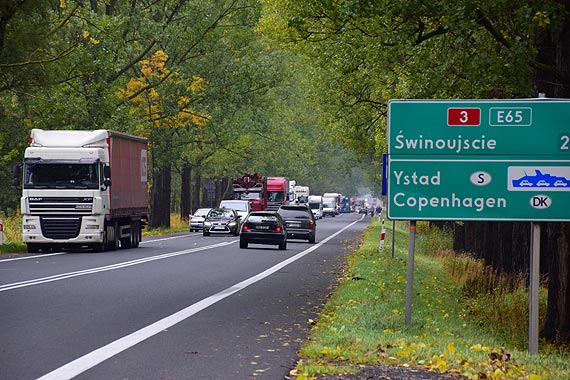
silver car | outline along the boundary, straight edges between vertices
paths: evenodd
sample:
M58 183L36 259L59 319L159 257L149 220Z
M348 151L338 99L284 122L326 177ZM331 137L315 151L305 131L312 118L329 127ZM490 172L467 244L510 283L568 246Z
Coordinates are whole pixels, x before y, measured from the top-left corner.
M205 217L211 209L212 208L198 208L193 215L189 215L189 231L191 232L195 231L198 232L203 230Z

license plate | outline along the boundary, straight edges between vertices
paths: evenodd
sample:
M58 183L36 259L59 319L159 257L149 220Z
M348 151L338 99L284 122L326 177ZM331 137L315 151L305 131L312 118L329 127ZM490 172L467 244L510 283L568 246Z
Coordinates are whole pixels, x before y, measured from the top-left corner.
M257 226L256 229L267 230L269 229L269 226Z
M289 226L292 227L301 227L301 224L299 223L289 223Z

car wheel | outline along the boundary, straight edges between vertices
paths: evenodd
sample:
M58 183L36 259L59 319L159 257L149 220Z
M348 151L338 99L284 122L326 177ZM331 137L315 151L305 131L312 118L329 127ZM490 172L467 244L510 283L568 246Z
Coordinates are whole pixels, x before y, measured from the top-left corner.
M203 236L210 236L210 232L206 231L203 231Z
M241 240L240 239L239 247L242 249L247 249L248 247L248 242Z
M279 250L286 250L287 246L287 242L288 241L284 240L283 241L279 243Z
M237 227L233 233L233 236L239 236L239 232L240 232L238 228Z
M315 234L311 235L310 235L308 239L309 243L314 243L316 242L316 238Z

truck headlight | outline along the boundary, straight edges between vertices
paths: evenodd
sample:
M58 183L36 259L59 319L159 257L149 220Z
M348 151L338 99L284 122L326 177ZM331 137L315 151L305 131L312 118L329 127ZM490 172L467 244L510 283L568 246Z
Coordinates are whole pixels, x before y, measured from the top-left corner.
M23 225L23 229L29 230L36 229L36 226L32 224L33 225Z
M99 229L99 225L91 225L89 224L84 227L88 230L97 230Z

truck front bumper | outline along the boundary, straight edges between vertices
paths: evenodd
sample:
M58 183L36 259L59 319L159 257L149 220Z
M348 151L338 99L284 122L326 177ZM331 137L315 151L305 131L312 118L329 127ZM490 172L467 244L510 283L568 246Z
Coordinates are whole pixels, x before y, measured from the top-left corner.
M87 244L102 243L104 240L103 225L104 227L104 216L31 216L25 215L23 218L23 243L33 243L72 244Z

